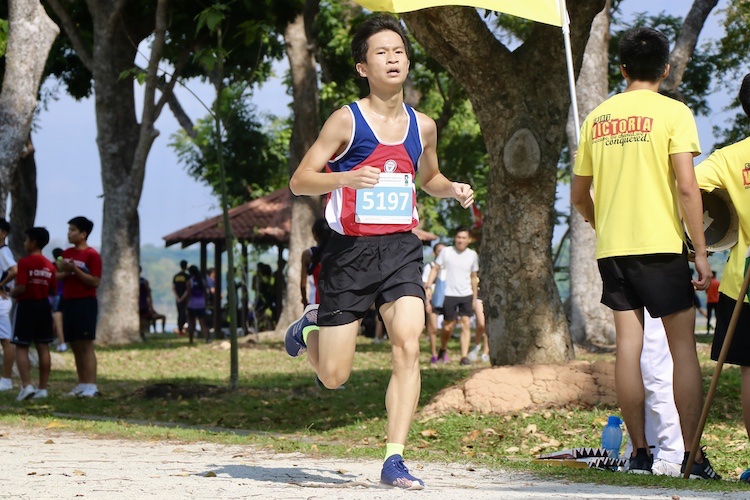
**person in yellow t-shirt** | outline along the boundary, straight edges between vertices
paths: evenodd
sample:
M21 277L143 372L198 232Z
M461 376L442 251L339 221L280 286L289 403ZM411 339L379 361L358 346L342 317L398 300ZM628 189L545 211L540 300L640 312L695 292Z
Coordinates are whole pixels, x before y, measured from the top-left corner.
M615 369L616 390L623 417L632 440L634 451L629 460L629 473L651 474L653 461L644 432L644 389L640 365L644 331L644 309L663 322L674 361L674 395L681 422L685 449L690 449L699 422L703 396L700 369L695 347L693 302L694 288L706 290L710 275L702 223L702 200L694 174L693 157L700 153L697 131L691 112L684 104L658 93L659 85L669 73L669 42L663 34L650 28L634 28L624 33L619 46L621 72L627 83L625 91L606 100L586 118L581 131L581 140L575 162L571 196L572 205L595 228L597 235L596 255L603 283L602 303L613 310L616 330L617 355ZM698 278L691 280L678 209L680 204L696 253L695 262ZM690 472L691 477L719 478L701 452Z
M745 272L745 254L750 244L750 137L718 150L697 166L695 172L700 188L706 191L717 189L726 190L737 213L739 221L738 241L730 251L719 288L719 301L716 309L717 320L711 355L712 360L718 359L732 314L738 299ZM746 296L725 362L741 366L742 404L746 430L750 433L750 305ZM743 78L739 93L739 100L745 113L750 117L750 73ZM741 481L750 482L750 468L741 475Z

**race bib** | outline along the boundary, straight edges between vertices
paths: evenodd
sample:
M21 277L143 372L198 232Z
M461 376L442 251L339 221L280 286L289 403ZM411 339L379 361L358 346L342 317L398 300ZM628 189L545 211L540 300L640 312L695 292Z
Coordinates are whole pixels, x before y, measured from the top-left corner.
M405 173L381 173L378 182L374 187L366 189L360 189L356 191L355 222L362 224L407 224L412 222L413 214L413 200L414 186L411 174Z

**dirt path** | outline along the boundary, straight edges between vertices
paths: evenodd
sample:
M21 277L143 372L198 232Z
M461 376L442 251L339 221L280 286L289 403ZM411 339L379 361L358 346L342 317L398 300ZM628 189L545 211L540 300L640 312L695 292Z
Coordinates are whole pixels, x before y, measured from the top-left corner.
M225 499L253 498L272 499L326 499L367 500L404 498L471 499L614 499L695 500L712 498L733 499L747 498L747 492L711 494L661 489L629 488L547 481L524 473L470 469L466 465L410 462L413 473L426 481L427 489L415 492L391 489L378 485L380 462L313 458L297 454L274 454L247 446L205 443L189 444L98 439L52 429L41 430L34 434L27 430L0 426L0 498L29 499L164 499L168 498Z

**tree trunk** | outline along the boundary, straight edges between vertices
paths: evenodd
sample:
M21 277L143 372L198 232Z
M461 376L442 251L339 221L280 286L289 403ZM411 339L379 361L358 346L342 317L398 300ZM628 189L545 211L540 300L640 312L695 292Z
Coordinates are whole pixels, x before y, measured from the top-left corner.
M596 239L595 230L571 207L570 224L570 334L575 343L585 345L610 346L615 343L615 332L613 318L608 308L601 304L602 284L595 257ZM583 63L576 83L579 116L585 117L608 96L608 61L610 33L609 34L611 1L607 0L605 8L594 18L589 38L584 53ZM577 147L572 115L568 122L567 133L570 150L575 151Z
M0 217L5 217L7 201L11 180L11 173L18 163L23 149L29 136L34 111L37 105L37 97L44 68L52 45L59 33L59 28L49 17L39 1L21 0L9 0L9 29L5 62L5 72L0 99L0 179Z
M558 162L570 100L566 83L566 65L560 29L536 23L526 42L512 52L494 37L475 9L453 7L429 9L405 15L407 24L416 38L439 63L446 67L468 93L482 130L490 161L487 199L480 256L480 273L493 365L551 363L568 362L574 355L567 323L553 277L551 247ZM603 0L570 4L572 50L579 66L592 18L603 8Z
M24 243L26 230L34 226L37 204L36 163L35 165L34 149L30 135L18 161L11 175L10 189L11 203L10 220L13 221L8 244L15 255L19 256L25 254Z
M97 143L100 155L104 196L102 230L102 253L103 273L99 290L100 310L97 337L102 343L121 344L139 339L138 293L139 259L140 242L138 206L142 191L147 155L158 132L152 127L159 110L154 108L154 91L156 84L156 64L160 57L164 34L159 15L163 16L165 1L159 1L155 34L145 85L142 123L138 123L135 110L134 84L132 78L119 78L122 73L133 68L139 39L128 26L134 13L123 11L120 2L104 2L89 0L89 10L93 18L94 36L91 68L94 80L97 129Z
M319 101L316 66L314 51L315 40L311 33L312 20L318 8L318 0L307 0L304 14L298 15L292 23L287 26L284 36L292 81L294 122L290 145L289 171L291 175L296 169L305 153L312 145L316 139L319 127ZM282 314L277 323L277 332L283 332L303 312L300 292L301 255L304 250L314 244L311 231L314 220L320 216L320 199L316 197L296 197L291 195L291 227L286 282L285 302Z
M700 33L710 13L717 4L719 0L695 0L689 12L684 21L680 35L676 41L675 46L670 55L670 61L671 69L670 74L666 80L662 83L662 87L667 90L676 91L682 82L685 70L693 54Z

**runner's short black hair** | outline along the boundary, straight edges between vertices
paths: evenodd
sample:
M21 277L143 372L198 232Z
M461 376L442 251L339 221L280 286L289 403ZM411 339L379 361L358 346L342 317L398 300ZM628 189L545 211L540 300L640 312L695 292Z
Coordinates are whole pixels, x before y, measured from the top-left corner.
M35 242L37 249L41 250L43 248L48 244L50 238L49 233L47 229L43 227L32 227L25 232L28 239Z
M72 225L82 232L85 232L88 237L93 229L94 223L90 220L85 217L81 216L77 216L68 221L68 224Z
M409 39L404 29L398 20L390 15L373 15L362 23L357 29L351 43L352 55L355 63L366 62L366 56L368 48L368 41L370 37L383 31L392 31L398 34L402 39L406 53L407 58L411 59L412 50Z
M5 231L3 232L9 233L11 229L9 222L4 218L0 218L0 231Z
M654 82L658 81L665 70L669 61L669 41L663 33L651 28L640 27L627 30L622 36L619 43L619 53L620 63L625 69L631 80Z
M749 118L750 116L750 72L743 79L739 93L739 100L744 111Z

